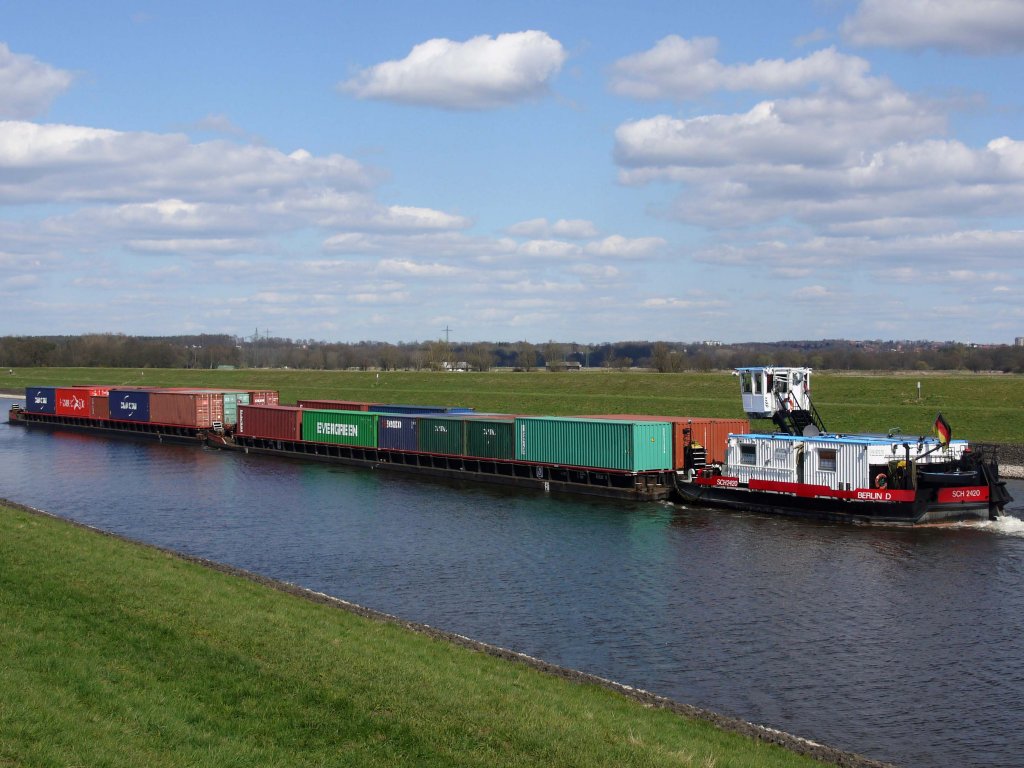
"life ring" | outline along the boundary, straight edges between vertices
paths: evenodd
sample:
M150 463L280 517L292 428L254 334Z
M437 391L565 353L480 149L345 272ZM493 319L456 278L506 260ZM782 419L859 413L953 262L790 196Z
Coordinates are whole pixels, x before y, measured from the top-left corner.
M888 483L888 478L885 472L878 474L875 478L875 487L882 489L886 488Z

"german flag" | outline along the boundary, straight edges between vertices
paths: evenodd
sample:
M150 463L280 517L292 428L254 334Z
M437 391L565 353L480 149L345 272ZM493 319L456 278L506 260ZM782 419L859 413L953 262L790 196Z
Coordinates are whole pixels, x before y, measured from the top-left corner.
M949 424L940 412L937 416L934 425L935 432L941 445L945 446L950 442L951 436L951 428Z

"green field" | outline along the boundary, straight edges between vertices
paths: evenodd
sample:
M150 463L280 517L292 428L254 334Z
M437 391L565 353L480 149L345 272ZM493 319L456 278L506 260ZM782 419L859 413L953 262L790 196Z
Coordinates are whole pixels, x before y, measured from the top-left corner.
M0 389L16 390L33 385L122 384L264 388L280 391L284 403L300 398L327 398L387 402L470 406L482 411L544 415L568 415L618 413L728 417L742 417L737 380L725 372L669 374L608 371L549 373L544 371L472 373L320 371L263 370L65 369L18 369L2 378ZM813 399L829 430L883 432L899 427L906 434L929 434L936 415L940 410L953 427L954 436L984 442L1024 444L1024 377L1015 375L951 374L905 375L863 375L816 372ZM922 383L921 401L917 401L917 381Z
M768 744L632 700L598 685L576 683L383 621L370 619L61 521L0 504L0 766L397 766L692 766L696 768L809 766L820 764Z

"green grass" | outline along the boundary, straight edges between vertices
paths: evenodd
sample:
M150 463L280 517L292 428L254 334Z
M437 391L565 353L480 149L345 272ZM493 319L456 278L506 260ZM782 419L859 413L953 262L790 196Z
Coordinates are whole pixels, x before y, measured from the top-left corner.
M2 376L0 387L17 389L32 385L56 385L78 383L208 386L274 389L281 393L283 403L302 398L329 398L398 403L461 405L494 412L557 415L632 413L726 417L743 417L737 380L724 372L665 374L634 372L515 373L507 372L473 373L383 372L319 371L259 370L64 369L17 369L14 376ZM916 375L856 375L819 372L815 374L814 401L830 430L883 432L897 426L907 434L930 434L936 414L941 411L953 427L955 436L983 442L1024 443L1024 377L1012 375L942 374ZM922 398L918 402L916 382L922 381Z
M652 709L599 686L572 683L525 666L304 599L164 553L21 510L0 508L0 765L23 766L483 766L811 766L817 762L661 709Z

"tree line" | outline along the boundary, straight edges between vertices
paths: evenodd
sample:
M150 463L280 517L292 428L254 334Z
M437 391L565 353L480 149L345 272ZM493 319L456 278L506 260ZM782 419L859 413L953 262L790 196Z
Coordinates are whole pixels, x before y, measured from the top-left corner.
M0 336L0 367L45 367L260 368L398 370L463 370L484 371L499 367L517 370L596 368L640 368L664 372L699 371L768 364L812 367L818 369L904 371L952 370L1024 373L1024 347L1007 345L972 345L954 342L833 340L724 344L636 341L583 344L571 342L480 342L466 343L438 341L392 343L373 341L348 343L255 336L248 338L217 334L145 337L116 334L92 334L75 336Z

